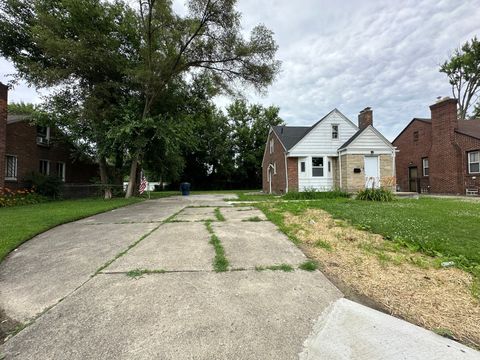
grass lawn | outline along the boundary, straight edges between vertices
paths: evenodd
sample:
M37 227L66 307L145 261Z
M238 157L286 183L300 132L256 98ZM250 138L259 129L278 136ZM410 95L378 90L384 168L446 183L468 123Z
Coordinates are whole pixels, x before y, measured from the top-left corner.
M105 200L96 198L87 198L89 199L55 201L38 204L4 208L0 208L0 262L4 259L7 254L25 241L40 233L58 225L68 222L76 220L102 212L135 203L144 200L141 198L133 198L129 199L117 198L109 200Z
M384 203L338 198L304 202L275 202L273 207L281 212L287 211L297 215L308 209L323 209L329 213L335 218L344 219L361 229L368 230L383 235L385 238L407 246L413 250L418 250L430 255L455 259L458 266L470 268L480 265L480 203L446 199L423 198L417 199L405 199ZM280 213L276 212L268 212L268 205L256 204L268 213L271 220L282 226ZM476 271L480 271L480 267Z

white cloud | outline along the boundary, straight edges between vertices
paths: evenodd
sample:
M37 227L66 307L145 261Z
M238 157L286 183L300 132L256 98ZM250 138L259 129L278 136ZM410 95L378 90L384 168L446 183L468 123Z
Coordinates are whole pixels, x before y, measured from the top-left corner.
M273 30L279 46L278 58L283 62L282 71L277 80L270 88L267 96L261 97L251 91L246 94L249 100L267 105L274 104L280 106L282 117L291 125L310 125L335 107L355 122L358 111L369 105L374 109L374 119L376 127L392 140L413 117L429 117L429 105L433 103L436 97L450 95L450 88L444 75L438 72L438 65L446 59L451 51L475 35L479 36L478 23L480 16L480 7L477 0L466 1L446 0L363 1L347 0L334 2L326 0L239 0L238 5L242 15L243 28L247 31L260 22ZM22 85L11 92L11 100L38 101L39 97L34 91ZM0 81L5 81L5 74L12 73L13 68L0 59ZM176 10L183 11L181 1L177 0L173 3ZM225 99L220 99L218 103L225 104Z

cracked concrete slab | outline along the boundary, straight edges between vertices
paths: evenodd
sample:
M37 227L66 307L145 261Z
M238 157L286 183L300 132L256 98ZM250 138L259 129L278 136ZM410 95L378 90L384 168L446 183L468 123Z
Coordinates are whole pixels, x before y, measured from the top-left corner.
M328 282L320 272L297 271L292 273L243 271L224 273L173 273L148 275L136 280L120 274L99 275L2 346L7 359L130 359L203 359L207 360L224 359L259 359L263 360L297 359L304 340L311 330L312 324L329 304L341 296L340 292Z
M215 211L215 207L186 207L172 219L175 221L184 221L188 222L203 221L212 220L210 221L216 220Z
M444 360L480 360L480 353L461 344L399 319L345 299L339 299L329 307L319 319L312 333L305 343L305 347L300 357L301 360L315 360L319 359L340 360L354 359L359 360L374 360L395 359L423 360L427 359Z
M232 268L253 268L256 266L266 266L285 263L292 265L297 265L307 260L305 256L284 234L279 231L275 225L269 222L216 222L212 223L213 230L220 240L225 250L226 256L229 261Z
M85 225L77 222L59 226L35 237L22 245L8 256L0 265L0 308L3 308L10 318L23 322L41 312L46 308L53 305L66 296L90 277L102 265L154 228L157 224L109 224L94 226Z
M125 272L136 269L140 269L176 271L186 271L213 270L212 264L215 253L213 246L209 243L210 235L203 223L192 223L187 226L182 223L166 223L161 226L155 231L106 268L103 272Z
M229 208L221 209L221 212L224 216L227 221L248 221L254 219L254 221L259 220L263 220L261 221L267 220L266 216L259 210L254 208L248 207L235 207Z
M186 205L166 197L165 199L151 200L129 206L116 209L80 220L78 223L87 224L128 223L138 223L161 222L167 219L168 217L184 208Z

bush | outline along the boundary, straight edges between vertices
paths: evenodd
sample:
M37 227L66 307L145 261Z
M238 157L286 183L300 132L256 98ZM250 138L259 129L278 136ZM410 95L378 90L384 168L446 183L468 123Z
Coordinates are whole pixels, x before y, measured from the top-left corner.
M290 192L284 195L282 199L291 200L305 200L328 199L332 199L341 197L348 198L349 194L340 190L336 189L331 191L319 191L313 188L309 188L302 192Z
M395 197L394 194L390 190L383 188L378 188L374 189L370 188L367 188L357 193L356 199L360 200L375 201L387 202L392 201L396 198Z
M0 188L0 207L10 207L14 206L23 205L34 204L46 201L48 199L36 193L32 190L21 189L19 190L11 190L7 188Z
M37 173L32 173L27 176L25 180L29 188L34 190L40 195L55 199L60 197L61 191L63 186L63 182L59 177L55 176L45 175Z

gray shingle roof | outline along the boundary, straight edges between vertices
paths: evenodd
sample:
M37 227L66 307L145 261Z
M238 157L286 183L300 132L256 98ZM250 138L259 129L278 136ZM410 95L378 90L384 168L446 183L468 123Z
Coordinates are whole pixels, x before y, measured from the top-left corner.
M273 126L273 130L280 140L285 147L287 151L289 150L302 139L311 128L312 127L298 126Z

